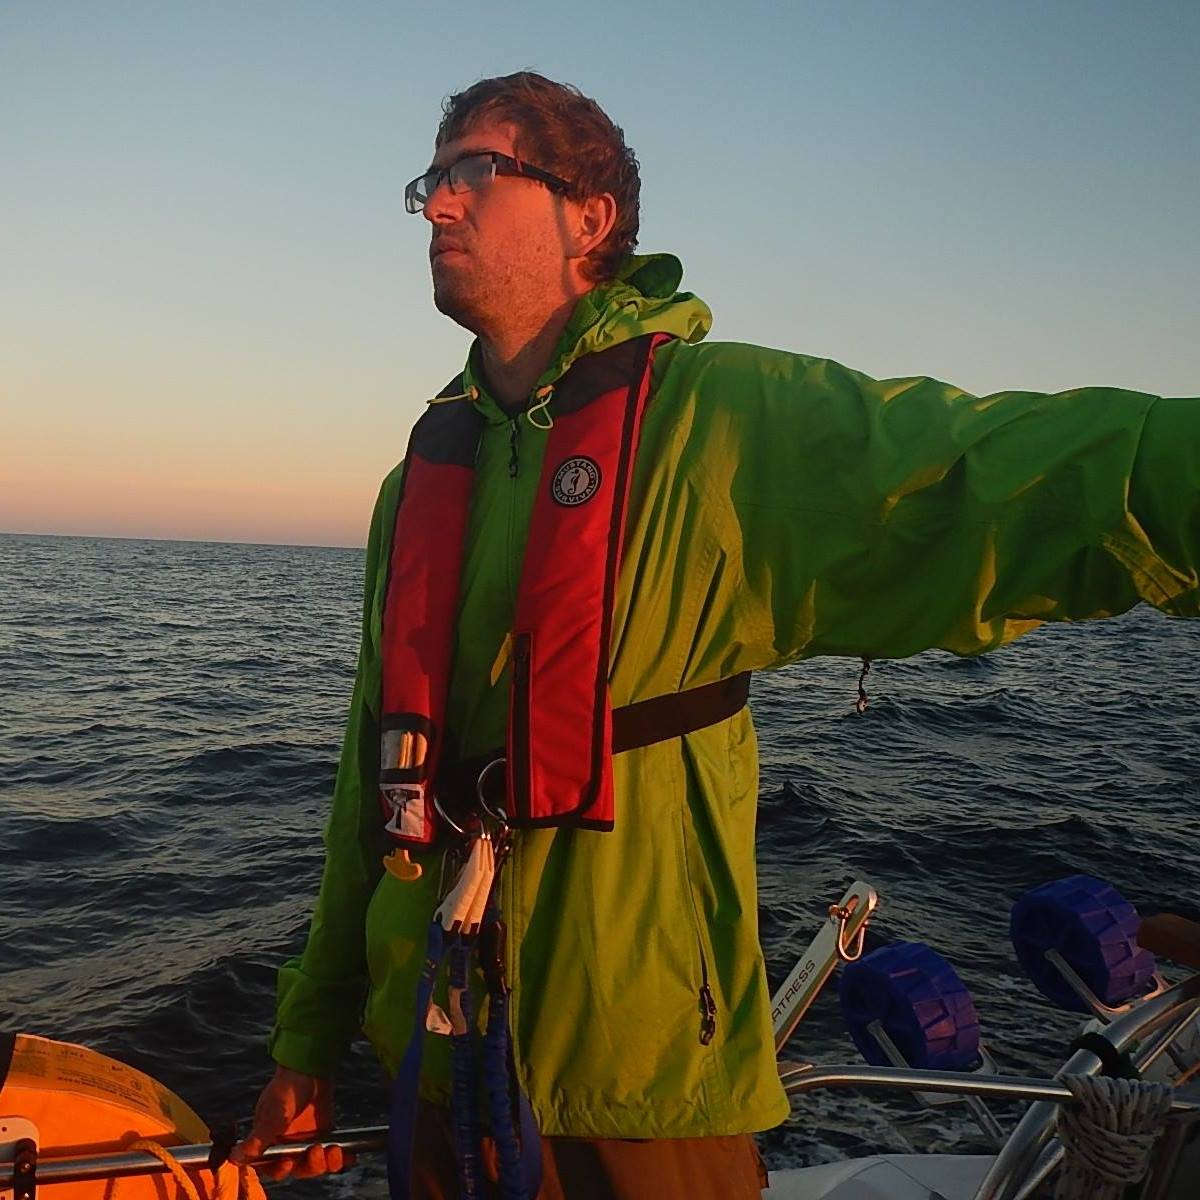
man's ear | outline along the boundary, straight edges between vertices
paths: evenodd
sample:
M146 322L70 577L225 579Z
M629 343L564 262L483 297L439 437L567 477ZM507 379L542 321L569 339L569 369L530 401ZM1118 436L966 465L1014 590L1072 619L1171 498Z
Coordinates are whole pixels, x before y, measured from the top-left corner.
M599 196L572 202L573 209L570 236L572 258L585 258L606 239L613 227L617 216L617 203L609 192Z

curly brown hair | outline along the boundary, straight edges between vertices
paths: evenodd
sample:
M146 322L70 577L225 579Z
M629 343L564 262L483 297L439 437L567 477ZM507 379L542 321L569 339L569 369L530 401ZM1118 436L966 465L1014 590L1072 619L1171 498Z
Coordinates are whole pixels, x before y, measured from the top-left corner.
M608 237L590 254L583 267L586 277L597 284L615 278L620 262L636 247L639 228L640 184L639 165L635 154L625 143L623 132L595 102L570 84L558 83L530 70L482 80L444 100L442 117L435 140L436 147L461 136L484 117L512 122L517 128L516 147L521 158L570 182L570 197L580 200L610 193L616 201L617 217Z

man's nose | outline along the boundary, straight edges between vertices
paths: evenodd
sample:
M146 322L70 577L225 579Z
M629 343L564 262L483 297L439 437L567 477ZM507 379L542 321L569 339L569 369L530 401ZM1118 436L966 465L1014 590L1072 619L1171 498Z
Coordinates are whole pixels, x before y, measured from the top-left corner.
M433 225L447 224L461 219L463 208L461 196L453 193L446 179L442 179L422 206L422 215Z

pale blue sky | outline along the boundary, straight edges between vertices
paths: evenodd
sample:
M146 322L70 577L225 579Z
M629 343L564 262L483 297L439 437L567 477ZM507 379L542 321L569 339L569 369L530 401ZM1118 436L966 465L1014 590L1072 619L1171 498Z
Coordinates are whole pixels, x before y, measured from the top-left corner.
M379 478L399 457L421 402L458 370L467 337L431 309L424 222L402 212L402 184L427 163L442 96L483 76L528 67L579 84L621 124L644 165L643 249L672 249L686 264L685 284L714 307L714 337L756 341L835 358L878 376L931 373L977 392L1104 383L1170 394L1200 393L1200 3L564 4L415 6L356 0L144 0L9 0L0 13L0 529L359 543Z

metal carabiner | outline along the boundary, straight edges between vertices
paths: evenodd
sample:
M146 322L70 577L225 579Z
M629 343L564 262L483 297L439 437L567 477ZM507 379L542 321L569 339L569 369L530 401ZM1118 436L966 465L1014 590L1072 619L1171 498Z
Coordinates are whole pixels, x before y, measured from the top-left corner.
M465 863L465 857L462 844L448 846L443 852L440 862L439 877L437 892L437 902L439 907L453 887L459 876Z
M503 808L494 808L487 800L484 793L484 781L494 768L506 766L506 757L498 757L483 767L476 780L476 795L481 810L489 816L503 828L507 829L509 822L507 814Z
M433 806L438 815L450 826L450 828L462 836L467 836L466 830L450 817L442 806L435 792L432 800Z

